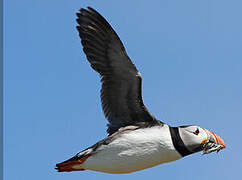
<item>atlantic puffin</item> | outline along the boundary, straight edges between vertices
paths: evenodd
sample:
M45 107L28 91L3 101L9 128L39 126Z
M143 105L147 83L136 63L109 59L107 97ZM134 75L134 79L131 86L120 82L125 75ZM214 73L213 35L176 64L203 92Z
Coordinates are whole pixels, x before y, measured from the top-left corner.
M142 78L140 73L132 62L128 56L120 39L109 23L95 10L88 6L87 9L81 8L77 15L77 27L83 48L83 50L92 68L100 75L102 84L101 93L101 101L104 114L109 123L107 130L108 136L104 139L78 153L73 157L63 162L56 164L56 169L60 172L64 172L90 170L114 174L131 173L165 163L177 160L188 155L201 151L206 154L226 148L226 146L223 140L216 134L204 128L194 125L172 127L167 124L156 119L147 109L143 102L142 97L141 88Z

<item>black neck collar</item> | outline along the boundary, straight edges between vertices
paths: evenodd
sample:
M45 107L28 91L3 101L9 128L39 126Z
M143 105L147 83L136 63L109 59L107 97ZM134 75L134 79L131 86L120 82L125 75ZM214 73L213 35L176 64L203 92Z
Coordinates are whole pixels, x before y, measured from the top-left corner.
M192 151L191 153L190 149L189 151L182 140L180 135L179 132L178 127L169 127L170 131L173 144L175 148L183 157L189 155L193 153Z

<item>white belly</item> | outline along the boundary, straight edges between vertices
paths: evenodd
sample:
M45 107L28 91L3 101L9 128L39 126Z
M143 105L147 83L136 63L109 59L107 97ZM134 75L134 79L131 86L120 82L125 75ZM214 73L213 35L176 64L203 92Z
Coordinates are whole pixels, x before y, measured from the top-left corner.
M107 145L103 145L98 148L97 152L88 158L81 166L82 168L97 171L111 173L129 173L148 168L164 163L176 160L182 157L174 148L171 138L168 126L164 125L163 127L154 127L136 130L122 135Z

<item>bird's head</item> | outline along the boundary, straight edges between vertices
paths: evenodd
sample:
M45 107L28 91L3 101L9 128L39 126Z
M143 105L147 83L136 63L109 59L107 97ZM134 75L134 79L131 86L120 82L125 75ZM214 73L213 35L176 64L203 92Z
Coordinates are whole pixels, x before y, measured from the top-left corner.
M192 125L193 126L180 126L179 129L178 127L180 136L184 144L189 151L194 153L196 152L203 151L203 154L207 154L212 152L217 151L217 152L226 147L225 143L224 142L221 137L210 131L201 127Z

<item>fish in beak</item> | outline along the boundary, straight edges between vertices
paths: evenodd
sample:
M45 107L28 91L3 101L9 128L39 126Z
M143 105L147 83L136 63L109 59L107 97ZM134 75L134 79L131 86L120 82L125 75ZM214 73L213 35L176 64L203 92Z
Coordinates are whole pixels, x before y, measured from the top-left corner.
M226 148L226 146L224 142L221 137L214 133L210 131L205 129L205 130L207 134L207 138L206 138L202 141L203 147L203 154L208 154L215 151L219 152L221 150L225 148Z

